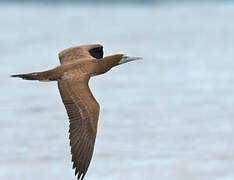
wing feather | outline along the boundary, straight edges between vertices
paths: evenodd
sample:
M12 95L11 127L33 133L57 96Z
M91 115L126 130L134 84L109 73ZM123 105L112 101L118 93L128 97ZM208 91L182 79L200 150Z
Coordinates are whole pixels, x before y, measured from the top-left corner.
M93 96L88 86L88 81L83 81L71 79L67 79L58 81L58 86L62 100L65 106L69 119L69 135L71 150L73 164L73 168L75 168L75 175L77 175L78 180L83 179L88 169L93 153L97 129L97 124L99 113L99 105Z
M90 45L86 45L78 46L70 48L64 50L59 53L59 59L61 64L64 64L71 63L78 60L83 59L94 58L98 59L103 58L103 46L99 44L92 44Z

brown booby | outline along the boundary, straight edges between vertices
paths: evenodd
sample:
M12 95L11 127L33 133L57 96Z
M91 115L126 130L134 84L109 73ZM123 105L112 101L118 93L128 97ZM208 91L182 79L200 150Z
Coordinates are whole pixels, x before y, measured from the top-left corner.
M103 57L103 46L99 44L93 44L91 45L84 45L66 49L59 53L59 58L61 65L47 71L24 74L12 75L12 77L19 77L28 80L51 81L57 81L60 94L68 115L70 124L69 127L69 135L71 150L73 165L73 170L75 167L75 174L78 180L83 180L87 172L93 153L97 130L97 126L100 106L92 94L88 85L90 77L102 74L108 71L115 66L142 58L138 57L130 57L123 54L119 54Z

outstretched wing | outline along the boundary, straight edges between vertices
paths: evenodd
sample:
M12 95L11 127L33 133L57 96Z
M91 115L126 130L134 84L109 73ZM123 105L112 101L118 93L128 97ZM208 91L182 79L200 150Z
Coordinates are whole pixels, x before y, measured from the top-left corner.
M99 113L99 105L93 96L88 86L88 78L83 80L75 79L72 78L68 79L58 80L58 86L62 100L65 106L69 119L70 124L69 131L70 135L69 135L71 150L73 164L73 168L75 168L75 175L79 174L78 175L78 180L83 179L88 169L93 153L97 129L97 124Z
M66 49L59 53L59 59L61 64L71 63L80 59L89 58L94 58L99 59L103 58L103 46L99 44L92 44L90 45L86 45L78 46Z

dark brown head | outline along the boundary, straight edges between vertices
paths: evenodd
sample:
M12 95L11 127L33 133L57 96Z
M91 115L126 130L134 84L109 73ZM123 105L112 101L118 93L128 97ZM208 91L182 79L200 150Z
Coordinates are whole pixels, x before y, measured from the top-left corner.
M101 58L98 62L97 60L97 65L96 67L98 71L96 74L96 75L98 74L102 74L110 70L111 68L116 66L122 64L132 61L142 59L142 57L134 57L128 56L124 54L117 54L115 55L107 56L102 59Z

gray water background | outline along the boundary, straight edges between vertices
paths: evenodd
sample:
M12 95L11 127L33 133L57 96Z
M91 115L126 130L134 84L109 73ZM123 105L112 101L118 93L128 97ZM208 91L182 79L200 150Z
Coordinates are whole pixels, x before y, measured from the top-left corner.
M59 64L57 53L65 48L80 44L99 43L104 45L106 55L117 53L126 53L130 55L143 56L145 60L126 64L116 67L106 74L93 78L90 82L90 86L101 107L99 122L99 129L93 158L86 177L90 180L115 180L119 179L150 180L234 180L234 124L233 120L234 116L233 106L234 102L234 4L228 3L207 3L205 4L180 4L146 7L134 6L102 7L93 7L77 5L72 6L14 5L0 5L0 12L1 31L0 38L0 82L1 86L0 103L0 180L14 179L23 180L55 180L75 179L71 161L68 137L68 120L55 83L42 83L9 78L10 74L30 72L49 69Z

